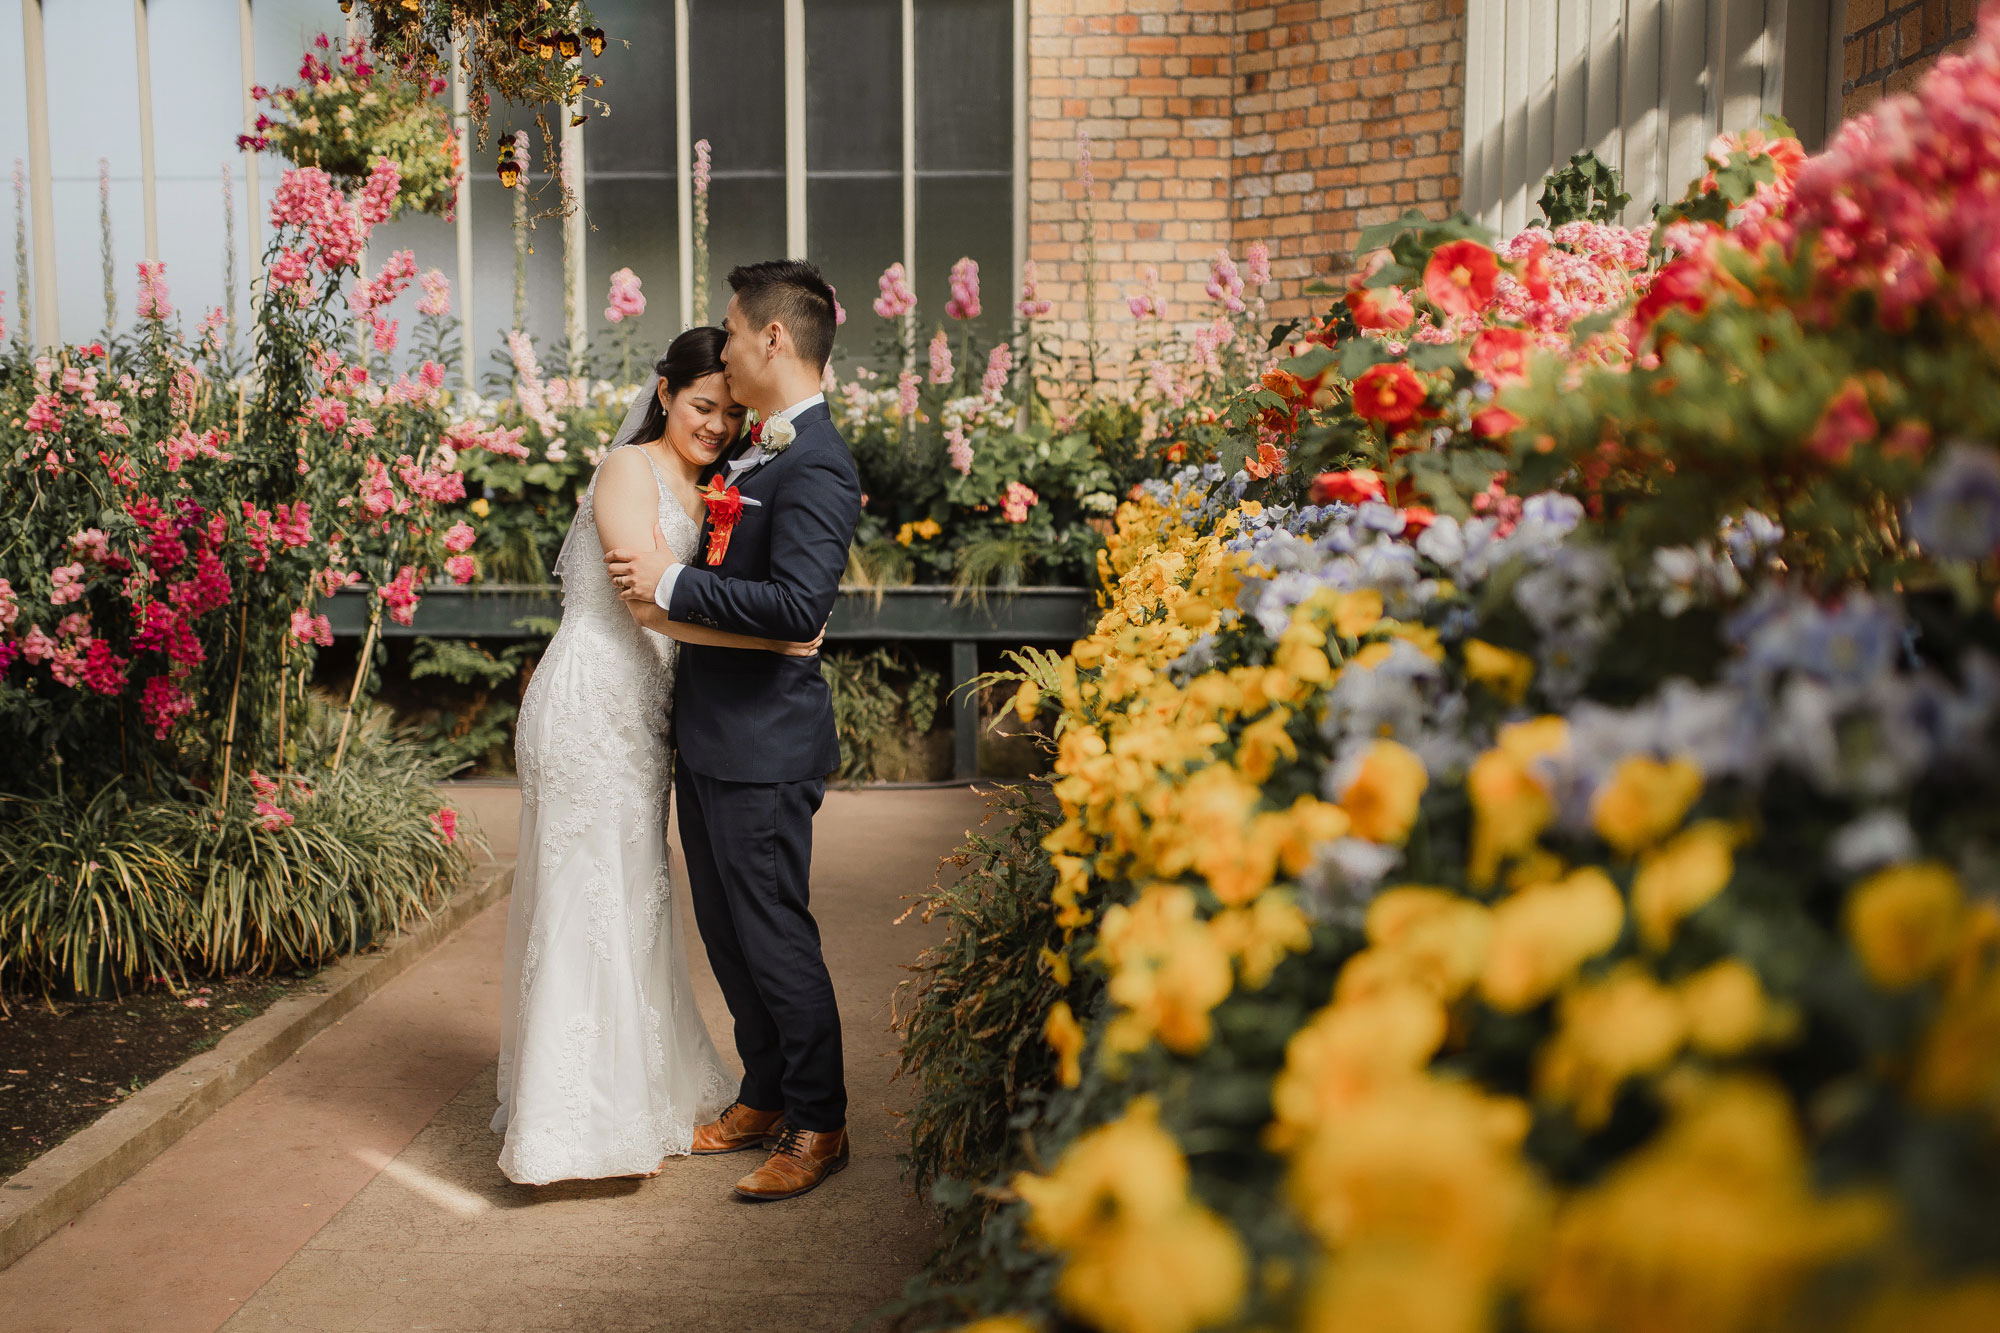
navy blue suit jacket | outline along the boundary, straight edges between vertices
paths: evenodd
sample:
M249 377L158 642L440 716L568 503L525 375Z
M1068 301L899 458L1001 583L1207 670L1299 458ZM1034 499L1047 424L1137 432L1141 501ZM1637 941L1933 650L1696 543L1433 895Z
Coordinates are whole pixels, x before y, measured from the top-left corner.
M797 434L791 446L753 468L736 482L747 504L718 565L690 564L677 575L668 612L674 620L775 640L806 641L816 638L832 612L861 510L862 495L855 463L824 405L814 405L792 420ZM730 782L775 783L824 778L840 765L830 694L817 658L789 657L766 651L683 644L678 659L674 729L680 762L699 774ZM704 523L697 561L706 560L708 525Z

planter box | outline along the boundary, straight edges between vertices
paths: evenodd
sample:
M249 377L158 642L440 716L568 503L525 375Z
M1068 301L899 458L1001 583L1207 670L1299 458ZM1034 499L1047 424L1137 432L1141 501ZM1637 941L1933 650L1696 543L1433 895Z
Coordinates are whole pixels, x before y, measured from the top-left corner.
M977 708L971 692L958 689L977 675L979 643L1067 642L1087 633L1096 616L1096 595L1081 587L1029 587L957 599L949 586L920 585L887 589L844 588L827 629L828 640L942 641L951 643L955 775L966 780L977 776ZM385 617L380 631L387 637L477 638L490 640L532 637L518 622L528 617L560 618L561 606L557 585L505 584L463 588L450 585L427 589L410 626L396 625ZM367 593L346 590L320 602L336 636L360 638L366 632L369 606Z

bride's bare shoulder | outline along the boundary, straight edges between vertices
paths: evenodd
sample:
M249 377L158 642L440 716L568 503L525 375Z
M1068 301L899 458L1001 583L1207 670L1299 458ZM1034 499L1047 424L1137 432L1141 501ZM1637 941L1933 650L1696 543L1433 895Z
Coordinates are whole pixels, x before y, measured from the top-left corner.
M642 481L651 489L656 483L655 469L646 456L643 446L634 444L619 447L608 452L599 462L596 473L598 487L636 485Z

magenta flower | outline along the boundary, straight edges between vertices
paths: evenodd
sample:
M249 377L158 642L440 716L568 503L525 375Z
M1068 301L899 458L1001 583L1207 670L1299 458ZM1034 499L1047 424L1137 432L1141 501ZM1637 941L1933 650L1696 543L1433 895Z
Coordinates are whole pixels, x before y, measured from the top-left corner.
M153 729L156 739L165 739L171 731L175 722L193 709L193 700L181 687L167 677L156 676L148 680L142 689L139 703L141 720Z
M951 296L945 307L947 316L954 319L967 320L977 318L981 311L979 289L979 265L969 257L962 257L952 268L949 280Z
M449 557L444 563L445 571L455 582L462 585L470 583L476 575L477 567L474 558L469 555L462 554Z
M907 276L901 262L891 263L878 280L880 294L873 304L875 313L885 319L896 319L909 314L916 306L915 296L907 284Z
M432 814L431 819L440 836L447 845L455 844L458 834L457 826L458 814L454 808L446 806Z
M322 614L314 614L306 608L297 608L290 616L290 631L294 638L301 643L328 646L333 644L329 618Z

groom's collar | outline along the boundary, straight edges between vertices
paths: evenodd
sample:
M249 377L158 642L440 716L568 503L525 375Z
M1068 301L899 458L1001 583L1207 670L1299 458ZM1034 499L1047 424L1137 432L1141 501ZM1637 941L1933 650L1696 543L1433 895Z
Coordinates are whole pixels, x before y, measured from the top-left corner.
M816 393L771 415L770 420L788 420L796 423L798 417L814 406L825 404L825 393Z

